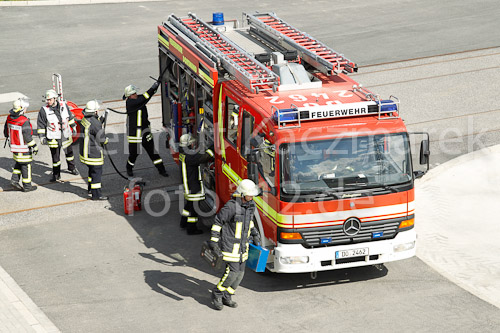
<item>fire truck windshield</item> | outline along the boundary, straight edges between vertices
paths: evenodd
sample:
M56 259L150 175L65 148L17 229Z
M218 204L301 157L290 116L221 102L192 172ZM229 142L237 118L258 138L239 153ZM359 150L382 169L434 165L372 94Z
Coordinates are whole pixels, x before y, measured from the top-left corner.
M370 136L343 138L327 140L280 144L281 178L281 187L284 194L312 194L341 192L380 187L384 188L411 181L412 177L408 137L406 133L395 133Z

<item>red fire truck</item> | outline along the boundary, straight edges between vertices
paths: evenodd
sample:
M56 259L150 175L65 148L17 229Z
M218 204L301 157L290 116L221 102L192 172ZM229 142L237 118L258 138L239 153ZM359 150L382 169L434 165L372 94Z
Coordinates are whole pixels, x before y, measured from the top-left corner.
M214 13L212 21L207 22L190 12L185 18L172 15L158 27L158 36L163 122L171 152L177 159L179 137L187 131L198 137L202 145L215 147L215 163L203 167L203 177L209 204L218 209L226 202L241 180L247 178L254 180L262 190L262 195L255 199L257 210L255 218L260 230L264 246L271 250L266 269L274 272L310 272L379 264L415 256L416 235L415 229L414 179L423 176L424 171L413 171L409 135L400 114L399 100L395 97L384 99L355 82L347 75L357 71L357 65L311 36L295 28L272 13L243 14L242 24L236 20L224 21L223 13ZM429 167L429 137L423 132L419 163Z

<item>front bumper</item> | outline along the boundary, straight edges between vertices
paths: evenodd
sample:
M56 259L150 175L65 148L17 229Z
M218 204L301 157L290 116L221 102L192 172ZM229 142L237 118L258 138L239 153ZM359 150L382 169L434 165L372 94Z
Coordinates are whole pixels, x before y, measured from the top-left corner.
M268 269L273 272L282 273L298 273L322 271L355 267L379 264L393 261L405 259L415 256L416 250L416 231L413 229L407 231L401 232L393 239L326 247L321 247L310 249L305 248L300 244L283 244L279 243L274 249L272 253L274 257L271 262L268 262ZM368 248L368 254L364 256L341 259L336 259L336 252L350 250L359 249L362 248Z

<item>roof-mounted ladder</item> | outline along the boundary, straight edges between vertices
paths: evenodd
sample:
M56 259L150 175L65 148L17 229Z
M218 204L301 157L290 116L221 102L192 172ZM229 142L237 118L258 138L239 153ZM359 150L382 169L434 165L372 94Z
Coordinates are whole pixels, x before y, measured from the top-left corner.
M279 84L279 77L260 62L233 42L227 38L221 33L192 13L188 13L188 17L179 18L172 14L169 16L168 20L172 25L191 39L201 51L214 60L220 63L223 68L253 92L275 89Z
M350 73L357 72L357 65L324 44L305 33L293 27L281 19L277 17L275 13L267 13L243 14L243 17L247 20L249 25L260 32L270 37L284 47L291 47L297 50L300 56L308 63L323 73L329 75L341 73L339 72ZM284 46L283 42L287 43Z

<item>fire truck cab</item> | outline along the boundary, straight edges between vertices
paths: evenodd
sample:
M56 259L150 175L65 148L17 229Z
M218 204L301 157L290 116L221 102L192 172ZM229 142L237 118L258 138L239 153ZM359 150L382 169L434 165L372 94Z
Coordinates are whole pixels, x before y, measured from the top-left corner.
M357 65L319 41L295 28L272 13L243 14L242 26L237 20L224 21L222 13L215 13L212 22L206 22L190 12L185 18L171 15L158 28L159 61L163 122L167 135L167 144L176 160L180 135L189 132L198 137L202 147L215 146L215 162L203 167L203 178L209 207L221 208L229 199L241 180L247 178L254 180L262 190L262 195L254 199L257 206L255 221L259 227L264 247L271 249L267 269L274 272L311 272L385 263L414 256L416 247L414 189L414 180L425 173L413 171L408 132L400 115L400 101L394 96L384 99L355 82L347 75L357 71ZM429 166L429 139L426 133L426 138L421 142L420 163Z

